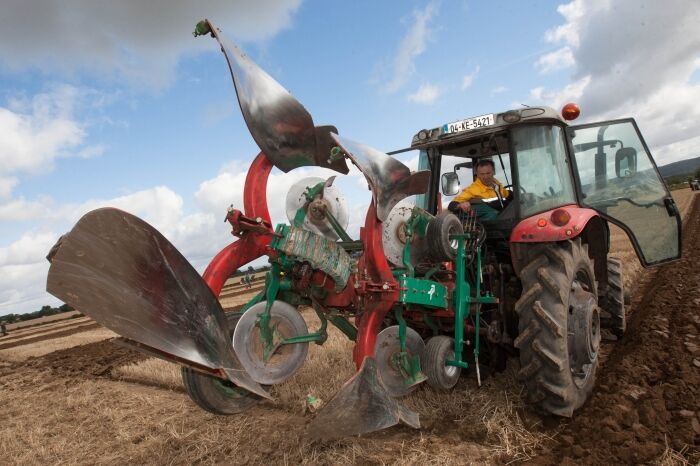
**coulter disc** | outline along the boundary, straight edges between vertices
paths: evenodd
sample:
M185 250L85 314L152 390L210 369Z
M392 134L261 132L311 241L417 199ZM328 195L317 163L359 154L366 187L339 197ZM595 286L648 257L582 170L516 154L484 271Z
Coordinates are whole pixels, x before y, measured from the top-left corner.
M308 350L308 343L299 343L276 346L266 362L263 351L263 343L260 333L259 316L264 310L267 302L260 302L247 310L239 320L235 328L233 336L233 348L241 363L252 379L261 384L268 385L280 384L293 375L304 363ZM278 345L283 339L308 334L308 328L303 318L295 308L289 304L282 301L275 301L270 311L271 316L269 325L273 334L273 345Z
M382 241L385 254L390 263L398 267L405 267L403 255L406 242L405 226L410 219L416 206L412 203L406 200L402 200L392 208L387 218L382 224ZM427 242L425 237L414 232L411 244L411 261L414 266L427 256Z
M399 326L395 325L386 328L377 335L376 346L376 358L378 371L382 382L391 396L398 397L406 395L412 392L416 388L417 383L407 385L405 376L399 368L397 364L396 357L400 351ZM416 331L410 328L406 328L406 349L409 360L414 356L421 357L425 347L424 341Z
M325 181L322 177L308 177L295 182L288 192L285 205L287 217L292 224L299 208L305 208L306 214L302 227L307 230L311 231L334 241L340 238L323 213L324 209L331 213L343 229L347 229L349 218L347 204L344 196L338 187L332 185L324 187L322 198L308 203L305 193L307 189Z

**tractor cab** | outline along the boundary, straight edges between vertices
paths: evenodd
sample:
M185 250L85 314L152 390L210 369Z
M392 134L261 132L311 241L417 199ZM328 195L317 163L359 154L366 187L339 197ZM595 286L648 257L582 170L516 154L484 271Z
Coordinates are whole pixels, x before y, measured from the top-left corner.
M677 259L680 255L680 216L634 121L630 119L572 126L553 109L545 107L529 107L496 114L483 115L420 131L412 138L411 149L420 149L419 169L431 170L431 182L426 195L418 197L417 204L432 214L447 208L451 199L476 180L476 167L482 159L490 159L495 169L495 179L509 191L508 202L504 202L502 208L491 211L479 205L479 200L471 202L490 239L514 242L538 242L567 239L578 236L592 216L598 216L619 226L628 234L643 266L647 266ZM607 252L607 225L605 225L605 244L601 248ZM571 110L566 108L562 115L571 118ZM661 226L653 231L647 227L652 224ZM583 209L587 211L580 220Z
M419 131L413 138L411 148L420 150L420 168L431 170L432 181L427 194L417 202L430 213L446 208L452 198L476 180L476 166L486 158L494 164L495 179L508 190L508 201L494 213L478 207L479 199L471 200L477 211L488 212L479 216L491 236L508 239L515 226L523 219L560 206L576 204L575 189L568 161L565 131L566 124L553 109L546 108L528 108L496 114L490 114L446 124L430 130Z

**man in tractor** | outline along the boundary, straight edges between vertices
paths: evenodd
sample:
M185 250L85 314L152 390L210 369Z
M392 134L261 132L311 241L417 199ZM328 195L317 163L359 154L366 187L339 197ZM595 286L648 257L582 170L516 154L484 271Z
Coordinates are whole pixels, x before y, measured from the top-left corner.
M495 163L490 159L483 159L478 161L475 167L477 179L471 185L466 188L451 201L448 206L448 210L454 213L467 212L472 209L476 212L477 217L481 220L493 220L508 204L512 198L511 193L494 177L495 169Z

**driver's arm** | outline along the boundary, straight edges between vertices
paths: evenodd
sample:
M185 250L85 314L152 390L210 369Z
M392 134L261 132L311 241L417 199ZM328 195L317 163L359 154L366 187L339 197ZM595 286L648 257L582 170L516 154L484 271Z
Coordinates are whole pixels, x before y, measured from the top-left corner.
M466 211L470 209L471 205L469 201L474 198L474 193L470 192L474 184L473 184L466 188L453 199L448 205L448 210L454 213L461 211Z

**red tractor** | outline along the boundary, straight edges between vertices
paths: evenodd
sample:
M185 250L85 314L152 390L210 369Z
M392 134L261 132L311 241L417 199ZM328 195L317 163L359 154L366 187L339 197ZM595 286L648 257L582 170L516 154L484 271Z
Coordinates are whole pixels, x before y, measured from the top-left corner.
M569 417L591 395L598 366L602 326L621 338L625 328L624 290L621 261L609 256L610 222L626 231L644 267L680 258L680 217L633 119L571 126L566 121L578 116L578 107L567 105L561 118L552 108L530 107L474 117L417 132L407 150L420 150L419 171L413 172L389 155L342 137L333 126L315 126L310 113L207 20L198 23L195 35L210 34L217 39L228 62L244 119L262 151L251 163L245 184L243 210L229 209L227 218L237 239L213 258L202 278L161 234L138 218L117 209L100 209L86 214L49 254L48 291L116 332L137 349L182 365L183 380L189 396L203 409L221 415L241 412L269 395L264 387L286 382L304 362L310 341L321 345L326 339L328 321L355 343L352 356L358 371L316 416L309 429L312 437L327 439L373 431L402 422L419 428L419 417L398 400L425 382L439 390L452 389L465 368L500 370L508 356L520 357L520 377L532 402L546 412ZM304 166L319 166L348 174L348 160L366 177L373 196L358 240L347 235L347 215L332 177L299 181L287 197L288 224L272 225L266 198L267 180L273 166L285 172ZM472 199L470 208L456 214L443 208L443 197L458 194L461 174L488 158L508 192L498 210ZM271 263L264 290L237 312L225 314L217 300L225 281L239 268L264 255ZM312 307L322 324L311 333L298 308Z

